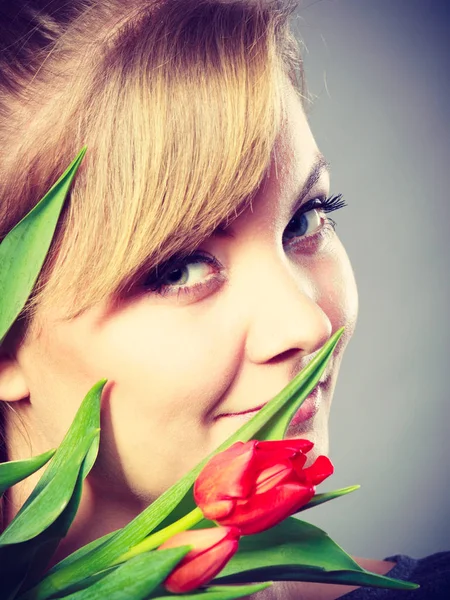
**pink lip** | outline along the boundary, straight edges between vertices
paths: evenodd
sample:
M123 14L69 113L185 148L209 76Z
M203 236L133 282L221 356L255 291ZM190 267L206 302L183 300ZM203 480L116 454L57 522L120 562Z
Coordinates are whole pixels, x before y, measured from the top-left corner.
M322 376L314 389L304 401L290 422L290 426L301 424L313 418L317 413L322 402L324 389L328 387L333 369L333 364L330 364ZM269 402L267 401L258 406L238 412L224 413L217 415L214 420L221 418L237 417L244 421L251 420L249 419Z
M320 407L323 388L325 382L321 382L316 387L303 402L291 421L290 425L297 425L311 419L318 411ZM225 418L236 417L245 417L249 419L268 403L266 402L256 407L239 412L227 413L223 413L217 416L215 419L225 417Z
M318 384L315 388L304 401L300 407L295 414L290 423L290 426L298 425L307 421L313 418L317 413L319 409L321 404L322 388L322 384Z

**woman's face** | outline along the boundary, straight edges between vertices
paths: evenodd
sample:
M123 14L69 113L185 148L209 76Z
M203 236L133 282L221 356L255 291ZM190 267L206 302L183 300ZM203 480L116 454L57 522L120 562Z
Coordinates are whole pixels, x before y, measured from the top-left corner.
M292 90L288 92L288 119L277 143L270 171L253 204L228 227L207 239L190 262L171 266L159 282L151 278L138 285L130 297L115 304L98 306L69 321L58 320L57 313L38 315L44 326L38 336L23 343L17 354L17 365L29 398L15 403L31 438L34 454L59 444L85 394L98 379L109 379L103 396L101 446L98 462L90 477L95 494L146 504L170 486L255 414L236 415L262 405L280 391L306 365L337 328L346 327L314 406L301 414L302 422L289 428L288 437L303 436L314 441L316 454L327 452L329 411L342 354L354 328L357 312L357 290L347 255L331 225L325 224L326 214L310 207L314 198L318 204L329 196L329 178L297 97ZM20 454L21 440L10 427L11 456Z

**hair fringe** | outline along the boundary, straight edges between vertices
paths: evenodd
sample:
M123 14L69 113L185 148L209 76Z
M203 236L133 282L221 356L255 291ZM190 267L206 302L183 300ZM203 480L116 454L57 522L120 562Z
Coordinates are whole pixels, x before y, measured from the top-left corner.
M78 172L46 262L25 312L30 322L39 307L64 307L67 316L74 316L99 301L128 289L139 274L178 253L193 251L220 223L234 219L251 201L266 172L283 113L283 87L287 76L302 94L301 60L287 21L294 3L191 0L136 2L125 14L119 2L110 1L77 3L76 18L68 25L45 25L45 30L59 33L28 84L20 92L28 99L13 116L14 140L2 122L3 148L8 148L9 158L4 161L1 176L5 184L1 201L0 236L5 234L44 194L84 144L89 149Z
M13 333L33 335L39 328L39 315L57 308L61 317L71 317L101 301L127 292L141 275L176 254L191 252L220 225L230 223L251 203L269 167L271 155L284 115L283 90L290 82L304 103L306 99L300 50L287 22L297 3L287 0L135 0L125 3L118 0L30 0L0 12L0 217L0 240L39 201L85 144L89 147L65 205L48 255L31 297ZM0 438L8 408L0 409Z

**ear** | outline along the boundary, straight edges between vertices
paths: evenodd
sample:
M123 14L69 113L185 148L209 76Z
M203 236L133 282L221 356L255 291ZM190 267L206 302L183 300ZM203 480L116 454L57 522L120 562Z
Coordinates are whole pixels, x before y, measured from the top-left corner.
M6 349L0 347L0 401L6 401L11 402L21 400L29 397L29 391L21 369L18 363L14 357L8 353Z

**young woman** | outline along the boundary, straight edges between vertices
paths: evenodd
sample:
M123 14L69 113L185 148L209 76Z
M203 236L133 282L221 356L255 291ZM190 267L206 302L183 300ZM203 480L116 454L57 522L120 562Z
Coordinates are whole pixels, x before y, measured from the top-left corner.
M1 70L0 240L46 192L84 144L88 149L61 219L52 247L28 306L0 350L0 393L5 459L13 460L37 454L59 444L85 394L101 377L109 379L102 400L102 440L98 459L85 485L82 504L74 524L58 552L57 560L97 537L123 526L222 442L276 394L312 359L317 351L340 326L346 329L316 394L302 406L288 430L288 437L306 437L315 443L315 456L327 453L329 410L342 356L354 329L357 313L357 293L350 262L327 214L343 206L340 196L331 194L326 160L317 147L306 120L300 57L287 23L289 10L283 2L232 1L80 0L75 2L27 3L2 18L3 61ZM354 588L293 583L276 585L258 598L337 598ZM3 507L3 525L13 518L35 483L31 477L11 491ZM388 573L394 562L359 560L362 565L378 573Z

